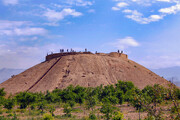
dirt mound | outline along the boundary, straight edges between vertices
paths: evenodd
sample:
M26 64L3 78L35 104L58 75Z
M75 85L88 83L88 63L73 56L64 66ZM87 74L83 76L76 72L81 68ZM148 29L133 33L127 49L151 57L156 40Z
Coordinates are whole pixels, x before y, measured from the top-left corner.
M168 83L166 80L149 70L133 61L128 59L126 55L119 53L112 53L110 54L77 54L57 56L56 58L49 59L49 60L39 64L27 70L20 74L13 77L1 84L0 83L0 88L5 88L5 92L14 94L18 92L24 91L37 92L49 90L51 91L57 88L64 88L72 84L74 86L78 85L86 87L94 87L98 86L102 84L104 85L115 84L118 80L127 81L132 81L138 88L142 89L148 85L159 84L164 85Z

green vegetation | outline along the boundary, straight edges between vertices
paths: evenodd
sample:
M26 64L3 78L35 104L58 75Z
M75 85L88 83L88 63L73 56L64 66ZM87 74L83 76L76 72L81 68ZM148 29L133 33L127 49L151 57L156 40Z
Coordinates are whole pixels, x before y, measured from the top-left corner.
M169 88L165 88L159 85L150 86L146 86L143 90L136 88L132 82L128 82L118 81L118 83L114 85L102 86L102 85L95 88L86 88L78 86L74 87L71 85L63 90L57 89L51 92L48 91L44 93L36 93L22 92L8 98L5 98L6 92L5 94L4 89L0 89L0 120L14 120L21 119L34 120L38 119L43 120L69 119L96 120L102 119L109 120L123 120L124 116L121 110L120 106L123 104L130 105L134 107L139 118L141 118L141 113L146 112L147 116L146 120L158 120L169 119L180 120L180 90L173 85L170 85ZM76 116L78 112L81 116ZM166 106L169 106L167 110Z

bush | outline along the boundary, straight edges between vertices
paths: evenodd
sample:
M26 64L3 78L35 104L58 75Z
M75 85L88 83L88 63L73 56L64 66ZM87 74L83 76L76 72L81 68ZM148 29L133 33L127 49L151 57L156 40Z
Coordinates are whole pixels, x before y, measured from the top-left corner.
M7 99L4 104L4 108L5 108L9 110L11 110L12 109L14 105L14 101L11 99Z
M122 90L125 94L128 90L130 90L134 88L134 84L132 82L128 82L118 81L117 85L116 83L116 87L118 90Z
M0 105L5 104L3 103L7 100L5 98L0 96Z
M41 110L41 113L43 113L45 108L46 108L46 102L44 101L40 102L37 104L38 111L39 110Z
M63 108L64 108L63 112L65 113L65 116L70 117L71 117L72 108L68 105L70 104L65 104Z
M36 109L36 105L34 104L33 103L30 107L31 111L32 110Z
M49 112L50 112L53 117L54 115L55 107L51 105L49 107Z
M4 116L0 116L0 120L7 120Z
M68 102L71 108L73 108L75 106L75 102L74 101L70 101Z
M87 104L87 109L92 109L92 111L94 107L97 103L97 102L96 98L92 96L93 97L88 97L87 99L86 106Z
M6 95L5 90L4 92L4 88L1 88L0 91L0 97L2 97Z
M118 103L121 104L122 104L124 100L124 96L123 91L119 90L116 92L116 95L118 99Z
M111 120L110 119L112 116L113 110L114 112L114 107L110 104L103 104L100 110L100 112L104 114L104 116L107 120Z
M180 109L177 108L173 106L172 108L171 106L171 113L178 113L179 112L180 114Z
M25 108L32 103L34 103L36 100L37 96L32 93L24 92L19 93L17 96L16 94L16 99L19 104L20 104L20 108L23 109Z
M89 119L92 120L97 120L97 118L95 114L94 113L90 113L89 115Z
M59 96L54 93L49 93L51 92L47 91L45 97L45 99L48 101L46 102L53 103L57 102L57 97Z
M53 116L51 114L45 113L43 116L43 120L54 120Z
M113 117L112 120L123 120L123 114L120 112L115 112Z
M14 112L13 117L11 120L19 120L17 117L16 112L15 114Z
M180 89L177 89L175 95L176 93L176 97L180 100Z

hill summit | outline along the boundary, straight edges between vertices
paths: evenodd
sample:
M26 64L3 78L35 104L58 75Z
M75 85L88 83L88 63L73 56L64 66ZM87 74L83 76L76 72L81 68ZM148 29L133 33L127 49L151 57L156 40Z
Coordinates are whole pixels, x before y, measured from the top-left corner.
M36 65L17 75L0 84L0 88L5 88L5 91L10 94L11 93L13 94L24 91L34 92L38 92L42 91L43 92L48 90L51 91L58 88L61 89L65 88L70 85L78 86L77 85L88 87L94 87L102 85L108 85L117 83L118 80L127 81L133 81L134 85L141 89L148 85L152 85L156 84L167 85L168 81L161 77L157 75L151 71L135 62L129 59L127 55L122 52L114 52L106 54L104 53L96 53L94 54L90 52L84 51L86 52L73 52L75 51L67 52L61 51L60 53L51 54L46 56L46 60L40 64Z

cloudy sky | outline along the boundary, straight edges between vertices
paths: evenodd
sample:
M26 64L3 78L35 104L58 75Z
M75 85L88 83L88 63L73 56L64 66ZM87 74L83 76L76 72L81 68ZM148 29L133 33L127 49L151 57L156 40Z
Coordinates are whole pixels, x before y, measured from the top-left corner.
M0 0L0 68L21 68L25 69L44 61L46 53L57 52L62 48L66 49L68 48L72 48L78 51L84 50L84 48L88 48L88 50L102 52L108 52L117 51L117 49L124 50L129 56L129 58L149 68L161 68L175 66L180 66L180 0L42 0Z

